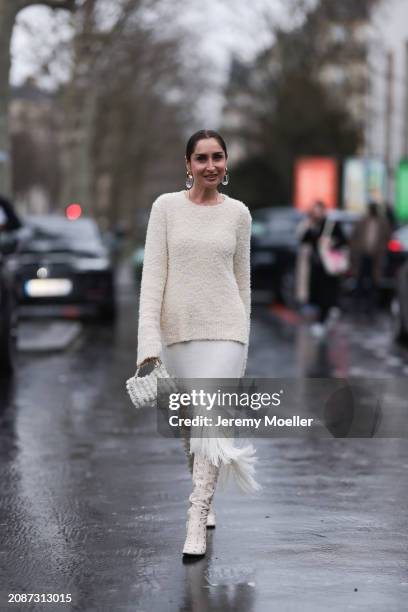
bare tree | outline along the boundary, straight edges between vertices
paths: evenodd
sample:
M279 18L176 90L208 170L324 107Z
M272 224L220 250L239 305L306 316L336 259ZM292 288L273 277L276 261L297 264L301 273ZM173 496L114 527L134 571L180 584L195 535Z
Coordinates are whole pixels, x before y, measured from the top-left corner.
M342 157L357 154L363 145L364 129L364 96L367 81L366 62L367 47L362 34L373 9L381 0L346 0L337 3L330 0L319 0L313 4L299 3L301 14L296 27L276 29L273 43L259 54L251 64L235 58L231 65L230 76L226 91L226 102L224 110L224 131L234 145L237 155L236 177L231 186L232 195L240 194L255 207L264 205L265 201L276 204L290 201L292 194L292 171L294 160L301 155L335 155Z
M122 221L137 229L138 210L147 207L159 190L176 188L183 184L184 176L183 158L185 137L195 123L197 91L206 91L204 73L206 68L199 53L194 51L194 32L171 21L174 5L168 0L85 0L77 0L75 15L70 20L70 36L56 39L40 49L37 78L49 74L48 67L56 67L57 82L68 68L69 78L59 82L59 89L53 93L53 110L57 118L55 131L57 148L53 147L54 161L60 163L61 173L54 172L56 181L51 182L38 163L32 164L29 171L23 170L24 176L14 176L13 184L20 194L47 179L45 190L54 206L61 208L71 201L80 201L86 213L112 226ZM33 152L32 158L42 156L43 148L34 129L33 133L16 134L13 141L14 166L16 171L24 167L25 145ZM30 32L30 16L26 23Z
M71 78L65 87L66 120L62 201L80 201L87 213L102 218L112 226L122 220L134 226L136 210L146 206L156 191L181 184L184 174L182 161L183 152L184 130L193 123L192 118L196 103L196 91L204 89L198 58L190 51L183 53L183 45L188 46L188 33L164 31L174 8L168 0L123 0L122 9L109 24L98 22L98 9L101 1L87 0L78 13ZM169 155L170 150L180 152L177 156ZM146 24L145 15L149 14L150 22ZM104 184L102 197L98 188Z
M11 62L10 47L11 39L17 15L22 10L33 5L41 5L46 6L54 10L63 10L74 11L77 3L76 0L0 0L0 192L9 194L11 189L10 144L8 129L9 80Z

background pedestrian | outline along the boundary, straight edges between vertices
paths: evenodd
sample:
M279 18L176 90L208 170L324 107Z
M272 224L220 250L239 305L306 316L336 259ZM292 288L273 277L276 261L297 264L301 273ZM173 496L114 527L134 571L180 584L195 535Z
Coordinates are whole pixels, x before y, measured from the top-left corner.
M373 315L378 305L378 286L381 278L388 242L390 238L392 229L388 221L380 212L377 202L370 202L367 213L357 224L351 238L351 249L352 271L356 278L355 295L355 306L358 313Z
M327 220L326 205L321 201L316 201L309 212L307 220L299 229L300 248L298 260L298 271L297 276L299 301L304 305L312 306L317 311L317 320L312 326L312 333L317 336L324 336L327 327L326 323L331 308L337 305L339 293L339 276L328 273L323 263L320 252L320 240L324 231ZM330 239L333 247L343 247L348 243L339 223L335 222L331 230Z

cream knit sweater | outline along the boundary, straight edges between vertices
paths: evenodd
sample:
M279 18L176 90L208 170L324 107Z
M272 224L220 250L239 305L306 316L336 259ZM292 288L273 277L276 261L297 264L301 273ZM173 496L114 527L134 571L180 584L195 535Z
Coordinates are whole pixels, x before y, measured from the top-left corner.
M189 340L235 340L247 345L242 376L245 372L249 339L251 304L250 275L250 253L251 215L245 204L224 194L224 199L220 204L206 205L195 204L188 199L186 191L161 194L153 203L147 229L139 306L138 343L137 365L146 358L160 356L163 341L166 345Z

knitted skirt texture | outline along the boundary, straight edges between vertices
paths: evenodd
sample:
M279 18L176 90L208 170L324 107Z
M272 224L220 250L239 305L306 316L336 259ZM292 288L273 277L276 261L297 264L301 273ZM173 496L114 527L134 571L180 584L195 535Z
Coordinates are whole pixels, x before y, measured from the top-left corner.
M246 347L243 343L232 340L192 340L172 344L168 346L163 346L161 357L169 374L175 378L204 378L208 379L225 378L240 378L246 355ZM202 428L202 436L196 434L190 438L190 454L198 453L204 455L215 465L220 467L219 483L222 487L233 477L242 492L252 493L262 489L254 477L256 460L254 447L250 444L240 448L232 438L223 436L220 430L220 437L214 437L214 428L211 435L206 434L206 429ZM213 388L215 392L219 385Z

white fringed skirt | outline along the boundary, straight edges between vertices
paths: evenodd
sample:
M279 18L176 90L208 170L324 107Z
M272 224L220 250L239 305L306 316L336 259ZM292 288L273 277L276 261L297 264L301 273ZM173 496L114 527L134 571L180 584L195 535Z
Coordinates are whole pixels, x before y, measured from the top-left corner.
M169 374L175 378L241 378L247 351L246 344L232 340L192 340L177 343L163 347L161 357ZM241 491L248 493L254 493L262 488L254 479L256 459L254 447L250 444L239 448L229 436L217 437L205 435L190 438L190 454L198 453L204 455L215 465L220 467L219 482L222 487L233 476Z

